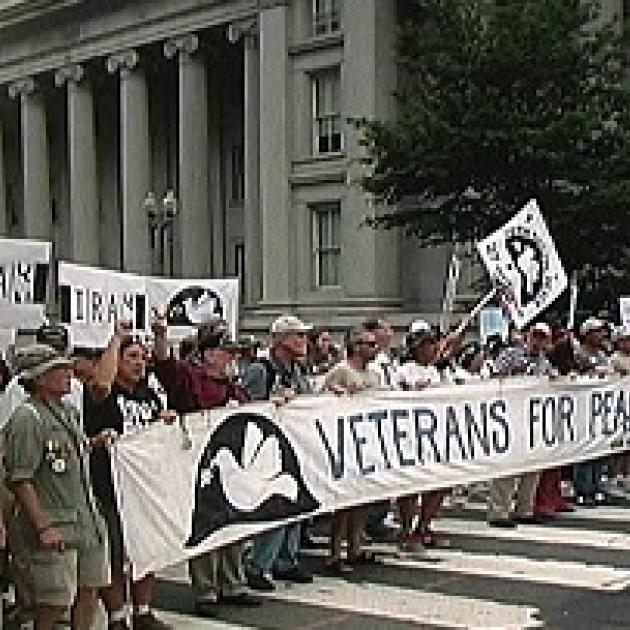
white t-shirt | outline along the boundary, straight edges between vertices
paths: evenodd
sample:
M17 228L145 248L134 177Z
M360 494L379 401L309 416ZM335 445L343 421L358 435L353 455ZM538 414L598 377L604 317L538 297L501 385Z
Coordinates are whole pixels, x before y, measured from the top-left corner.
M364 370L360 370L352 366L345 361L336 365L326 374L322 388L325 389L332 386L339 386L345 389L353 387L359 390L368 389L374 389L378 388L380 383L378 375L368 367Z
M19 382L19 376L14 376L11 380L2 394L0 394L0 429L4 427L15 408L24 402L27 397L27 393ZM83 425L83 383L74 377L71 380L71 392L63 398L63 401L75 407L78 411L82 427Z
M439 371L435 365L421 365L413 361L409 361L398 367L394 376L394 383L399 388L415 389L417 383L424 383L427 385L435 385L441 383L441 376Z
M369 369L376 373L379 379L380 387L385 388L391 388L396 385L395 378L395 374L398 367L397 363L385 352L381 350L367 366Z

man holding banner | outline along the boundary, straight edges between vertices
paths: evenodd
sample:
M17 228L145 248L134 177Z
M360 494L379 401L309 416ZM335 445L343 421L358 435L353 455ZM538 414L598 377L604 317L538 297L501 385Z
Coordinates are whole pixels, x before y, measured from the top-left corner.
M164 409L157 393L151 390L145 382L146 373L145 350L142 344L129 334L132 325L119 323L101 362L103 366L103 376L110 376L101 380L99 388L86 398L85 417L87 435L95 436L108 431L117 436L137 432L156 421L172 422L175 418L173 413ZM99 501L99 506L107 524L110 540L112 577L111 586L102 590L102 597L109 614L110 630L127 630L128 612L125 605L125 548L108 453L100 449L92 452L90 461L95 492ZM171 627L155 617L150 607L153 595L154 575L150 574L132 584L131 591L134 606L133 617L133 627L137 630L166 630Z

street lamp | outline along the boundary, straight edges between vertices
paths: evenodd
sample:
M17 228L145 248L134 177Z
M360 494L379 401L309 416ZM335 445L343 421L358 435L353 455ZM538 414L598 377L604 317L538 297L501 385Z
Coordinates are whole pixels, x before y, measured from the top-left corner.
M151 248L153 252L157 252L157 257L159 270L162 275L173 275L173 239L172 230L174 221L178 214L179 204L173 190L169 188L159 203L156 198L155 193L148 191L143 202L143 206L148 218L150 232Z

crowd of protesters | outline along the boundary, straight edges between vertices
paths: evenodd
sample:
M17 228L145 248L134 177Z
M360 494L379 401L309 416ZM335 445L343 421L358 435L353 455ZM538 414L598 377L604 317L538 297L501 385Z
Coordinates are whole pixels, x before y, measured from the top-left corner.
M492 337L482 344L454 332L442 334L425 320L413 320L405 331L403 347L393 348L394 328L384 319L371 319L345 334L343 343L336 343L330 329L315 329L292 315L283 315L271 323L268 345L252 337L230 339L223 319L209 321L176 348L169 347L166 319L155 316L151 342L134 337L126 322L119 322L106 349L69 348L65 329L50 325L39 330L35 344L16 349L12 368L0 361L0 416L4 462L0 543L10 551L9 573L15 584L18 613L33 616L36 628L46 630L63 621L75 628L89 628L100 596L112 629L133 628L159 630L170 627L151 610L155 578L152 574L126 588L125 549L111 476L108 447L121 435L155 422L172 423L181 414L268 399L281 406L295 397L323 391L344 397L375 389L423 390L444 383L459 385L482 379L579 374L630 374L630 331L594 317L584 320L577 333L539 321L522 332L513 331L507 339ZM191 560L188 567L198 615L214 615L220 605L255 606L262 602L252 591L273 591L276 581L306 583L313 579L301 562L300 548L312 544L312 530L328 532L330 545L323 570L336 576L351 573L356 565L380 562L369 543L396 542L403 551L413 553L445 542L431 526L450 490L436 490L340 511L325 518L325 523L296 523L265 532L244 543L235 543ZM578 506L596 506L607 501L605 478L627 487L630 463L626 454L565 467L495 479L489 482L487 521L491 527L512 528L521 523L539 524Z

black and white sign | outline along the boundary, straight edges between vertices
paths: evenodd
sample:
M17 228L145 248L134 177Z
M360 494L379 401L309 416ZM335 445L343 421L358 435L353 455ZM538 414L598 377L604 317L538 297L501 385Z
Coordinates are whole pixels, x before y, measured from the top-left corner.
M568 280L551 237L536 201L531 199L522 210L503 226L478 244L478 251L491 277L510 287L510 299L505 303L517 328L522 328L556 300L555 299L567 288Z
M194 327L216 315L226 318L232 335L236 334L238 314L238 280L179 279L157 278L61 262L58 274L61 320L69 326L73 345L93 347L103 347L111 336L116 317L133 321L135 334L148 335L150 331L151 315L154 311L166 314L170 333L176 339L190 334Z
M0 242L0 326L10 328L35 329L44 322L51 253L51 244L47 242L2 238Z
M549 380L526 377L512 380L479 382L458 386L435 386L419 392L374 392L347 397L323 396L300 397L279 409L268 403L251 404L187 416L185 441L180 427L156 424L136 434L120 438L112 452L114 475L127 550L136 578L294 520L400 496L573 463L627 450L630 445L630 378Z

